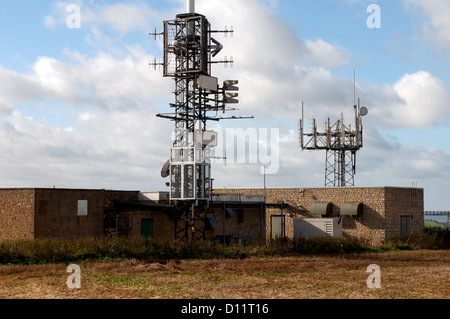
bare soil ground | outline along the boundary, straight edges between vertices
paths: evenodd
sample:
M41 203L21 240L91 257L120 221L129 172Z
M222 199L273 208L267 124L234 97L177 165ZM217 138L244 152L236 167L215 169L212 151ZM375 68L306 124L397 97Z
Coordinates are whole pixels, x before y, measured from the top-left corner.
M68 289L67 280L70 274L66 272L68 265L61 264L30 266L0 266L0 298L5 299L249 299L387 299L419 299L423 298L444 299L450 298L450 251L408 251L392 253L336 256L308 256L273 258L250 258L242 260L204 260L156 262L148 262L133 260L118 262L90 262L80 263L81 271L81 289ZM366 282L368 276L367 267L373 263L381 267L381 289L368 289Z

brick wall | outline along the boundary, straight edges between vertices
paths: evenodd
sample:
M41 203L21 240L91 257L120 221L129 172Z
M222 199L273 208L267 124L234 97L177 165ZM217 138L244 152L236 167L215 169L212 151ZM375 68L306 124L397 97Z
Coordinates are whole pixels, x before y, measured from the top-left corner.
M73 237L92 237L103 236L104 232L104 216L107 211L113 209L113 200L135 200L138 192L94 190L47 189L36 189L36 194L35 209L36 213L35 226L35 238L62 237L68 238ZM87 201L88 208L88 212L86 216L78 216L78 200Z
M0 240L9 239L26 239L54 237L102 236L106 228L115 228L115 212L113 201L136 202L139 191L77 190L51 189L0 189ZM333 209L330 217L339 216L341 205L346 202L358 201L364 203L364 213L360 216L342 216L343 234L348 237L364 237L376 245L389 236L401 234L401 216L410 216L410 232L423 232L424 189L384 187L372 187L370 188L289 188L267 189L267 203L278 203L282 201L292 206L302 208L304 212L284 210L285 222L285 233L287 237L293 238L293 218L315 217L309 214L312 203L320 202L331 202ZM271 238L271 216L282 214L279 208L268 208L261 224L260 209L234 209L235 217L225 218L225 235L250 235L255 238L259 237L262 226L266 239ZM119 219L119 228L122 234L128 236L141 236L141 219L153 219L153 230L154 238L168 240L175 238L174 221L162 212L145 210L122 213ZM208 231L206 236L209 240L223 234L223 209L215 209L208 213L213 213L219 225L217 229ZM217 189L216 193L264 196L264 189ZM88 201L88 216L78 216L78 200Z
M424 228L424 189L392 188L387 188L386 195L386 237L401 234L401 216L410 216L410 229L411 233L422 232Z
M34 189L2 189L0 192L0 240L19 239L34 239Z
M149 219L153 220L153 238L159 240L174 240L175 236L175 220L163 212L144 210L132 210L128 211L121 211L119 219L119 235L129 237L141 236L141 226L142 220ZM260 209L234 209L235 217L225 217L225 235L245 235L255 239L260 238L261 228L265 237L264 215L261 222ZM205 240L215 240L217 236L223 235L223 209L210 209L206 213L214 215L219 227L215 229L205 229ZM113 231L115 227L115 220L114 215L110 214L105 221L105 225L109 225L110 230ZM198 222L193 226L197 229L204 229L204 223ZM180 220L178 223L181 229L185 227L184 221Z
M306 211L298 214L284 209L285 221L285 236L293 239L293 218L306 218L317 217L309 214L312 203L327 202L332 203L332 213L329 217L338 217L340 213L340 207L347 202L360 202L364 203L362 216L342 216L343 235L347 237L365 238L373 244L379 244L389 236L400 233L400 215L409 215L413 216L411 223L411 232L419 232L423 230L423 190L383 187L367 187L363 188L288 188L266 189L267 203L278 203L282 201L292 206L302 208ZM264 196L264 189L216 189L215 193L253 195ZM277 208L266 209L266 238L271 239L271 215L281 215L281 210Z
M168 215L162 212L154 211L130 211L126 212L121 212L119 220L119 225L120 235L127 237L141 237L141 226L142 220L149 219L153 220L153 238L158 240L169 241L174 240L175 236L174 229L174 221L169 218Z
M251 208L232 208L233 212L235 216L229 217L223 213L223 209L215 209L210 212L215 216L215 218L219 226L214 232L214 236L222 236L224 235L229 236L233 235L238 236L243 235L245 239L247 237L256 240L260 240L261 238L265 238L266 228L265 221L264 210ZM224 225L224 219L225 221L225 228Z

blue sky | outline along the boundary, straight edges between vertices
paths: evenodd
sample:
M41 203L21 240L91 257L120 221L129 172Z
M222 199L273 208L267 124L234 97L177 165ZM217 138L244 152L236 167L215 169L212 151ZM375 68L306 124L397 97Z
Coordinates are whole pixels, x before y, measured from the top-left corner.
M337 120L342 111L351 120L353 97L353 69L357 75L357 94L370 111L365 120L365 145L358 158L357 186L392 186L409 187L414 180L426 191L425 208L429 210L450 210L445 200L450 190L450 63L450 2L435 0L333 0L197 0L197 11L206 15L215 29L233 25L236 35L232 38L219 38L225 47L221 55L235 57L234 69L216 65L212 72L221 79L240 79L240 115L254 115L255 120L220 124L219 130L234 127L262 129L275 128L280 129L280 169L268 178L268 185L274 187L323 187L325 154L301 151L298 147L297 128L301 101L305 102L307 118L315 116L320 123L328 117ZM0 134L4 157L0 158L2 187L50 187L165 190L164 182L158 173L168 156L172 124L154 116L160 112L169 112L168 103L172 102L173 82L148 66L149 61L162 56L161 43L150 39L148 33L185 10L185 0L149 1L99 1L95 0L51 1L20 1L3 1L0 16L0 82ZM212 168L216 187L262 187L261 165L227 164L218 163ZM78 4L81 10L81 29L70 29L67 25L67 5ZM381 28L371 29L367 26L369 4L377 4L381 10Z

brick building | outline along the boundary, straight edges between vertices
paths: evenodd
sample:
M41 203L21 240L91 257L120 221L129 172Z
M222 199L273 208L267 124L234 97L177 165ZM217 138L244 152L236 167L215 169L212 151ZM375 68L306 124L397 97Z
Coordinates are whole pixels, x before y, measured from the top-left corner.
M208 240L244 240L249 238L267 240L278 236L293 237L293 220L300 218L313 218L336 217L342 221L343 235L347 237L363 237L377 244L392 235L423 231L424 196L423 189L386 187L365 187L363 188L298 188L260 189L228 189L216 190L208 209L200 213L204 219L195 223L194 232L196 238ZM168 201L168 194L163 192L143 193L135 191L49 189L0 189L0 240L11 239L29 239L55 237L90 237L113 233L126 237L135 236L142 236L165 240L172 240L185 237L186 223Z
M142 236L163 240L173 240L177 238L183 238L186 234L181 233L186 229L186 222L181 219L176 209L168 203L168 194L159 192L153 193L143 193L136 191L90 190L58 189L28 189L0 189L0 240L15 239L30 239L62 237L66 238L81 237L97 237L112 233L127 237ZM208 240L215 240L226 235L226 240L265 237L265 232L264 208L262 198L249 196L245 197L229 195L224 197L216 196L204 213L205 221L198 221L195 225L196 238Z
M55 237L100 236L104 234L104 215L114 210L114 201L118 200L127 201L134 201L137 195L137 191L76 190L62 189L33 189L0 189L0 240L7 239L29 239Z
M284 206L283 210L278 207L269 207L266 211L266 238L272 238L282 235L293 239L293 221L297 218L321 218L330 217L341 218L344 237L360 237L365 238L373 244L378 244L393 235L406 234L424 231L424 189L410 188L384 187L357 187L355 188L293 188L261 189L229 189L217 190L217 192L264 196L266 193L267 203L276 203L283 202ZM282 220L284 228L279 227ZM280 229L285 232L280 234Z

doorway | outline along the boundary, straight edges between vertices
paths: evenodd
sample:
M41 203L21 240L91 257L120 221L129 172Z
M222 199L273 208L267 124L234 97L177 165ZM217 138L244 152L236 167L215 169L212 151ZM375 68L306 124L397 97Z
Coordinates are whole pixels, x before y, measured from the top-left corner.
M411 217L409 216L401 216L401 235L409 235L410 233L410 227Z
M274 240L285 237L285 216L277 215L272 215L271 218L271 238Z
M142 219L141 222L141 236L147 239L149 238L153 238L153 219Z

